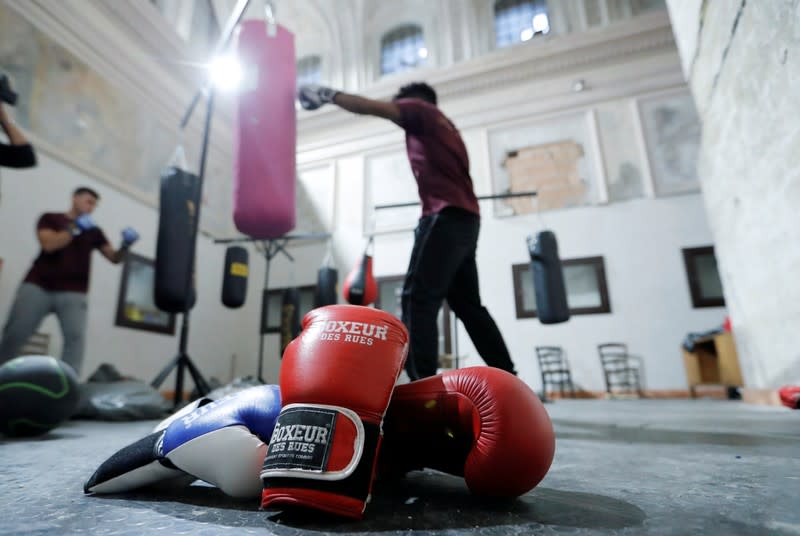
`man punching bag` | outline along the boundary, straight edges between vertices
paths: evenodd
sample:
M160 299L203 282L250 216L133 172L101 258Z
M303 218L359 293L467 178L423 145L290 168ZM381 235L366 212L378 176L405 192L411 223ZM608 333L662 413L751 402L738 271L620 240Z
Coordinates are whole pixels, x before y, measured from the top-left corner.
M554 232L545 230L537 233L535 237L529 236L527 240L531 264L531 270L536 300L537 316L542 324L552 324L566 322L570 317L567 301L562 267L558 252L557 241Z
M315 308L324 306L337 304L338 278L338 271L332 265L332 261L330 251L326 256L321 267L318 269L317 285L315 291L315 295L314 304Z
M245 302L247 293L248 265L248 251L244 247L238 246L229 246L226 251L222 289L222 303L229 308L240 308Z
M364 253L360 260L354 267L348 275L344 282L343 293L345 300L352 305L359 305L366 306L372 304L377 298L377 285L372 273L372 257L368 251L373 242L373 238L370 238Z

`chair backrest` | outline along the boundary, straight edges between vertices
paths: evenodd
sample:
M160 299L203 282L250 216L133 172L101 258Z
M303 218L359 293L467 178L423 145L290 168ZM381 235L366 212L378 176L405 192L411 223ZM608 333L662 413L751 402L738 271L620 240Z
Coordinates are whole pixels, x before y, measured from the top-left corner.
M604 368L611 365L627 364L629 356L626 343L604 343L597 346L601 362Z
M567 369L569 364L563 354L563 351L561 347L551 346L537 346L535 349L540 368L542 372Z

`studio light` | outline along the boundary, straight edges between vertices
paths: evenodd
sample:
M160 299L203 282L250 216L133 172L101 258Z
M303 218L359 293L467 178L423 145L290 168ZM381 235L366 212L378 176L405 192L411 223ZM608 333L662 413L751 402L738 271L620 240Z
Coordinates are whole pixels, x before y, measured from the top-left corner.
M219 56L211 61L208 67L210 78L215 87L223 91L232 91L238 88L241 82L242 76L242 69L240 64L236 58L232 56Z
M533 33L540 33L545 34L549 32L549 23L548 16L544 13L539 13L533 17L532 22Z
M534 32L532 28L527 28L521 31L520 38L523 41L527 41L531 39L534 35Z

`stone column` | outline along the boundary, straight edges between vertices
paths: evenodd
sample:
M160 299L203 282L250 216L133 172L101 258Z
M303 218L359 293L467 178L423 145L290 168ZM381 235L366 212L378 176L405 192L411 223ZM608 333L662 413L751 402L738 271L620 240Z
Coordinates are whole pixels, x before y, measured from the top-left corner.
M800 0L668 0L668 7L685 74L694 96L703 126L699 171L710 225L713 235L722 282L747 388L771 390L783 384L800 384Z

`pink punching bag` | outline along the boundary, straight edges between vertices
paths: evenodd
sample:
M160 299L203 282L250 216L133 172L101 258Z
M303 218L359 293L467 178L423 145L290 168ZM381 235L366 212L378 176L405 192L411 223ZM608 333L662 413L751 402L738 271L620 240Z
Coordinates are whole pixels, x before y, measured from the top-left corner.
M243 70L242 88L238 96L234 142L234 222L237 229L248 236L259 239L278 238L295 227L296 116L295 107L296 77L294 35L278 24L271 36L266 21L250 19L241 23L236 40L235 49Z

